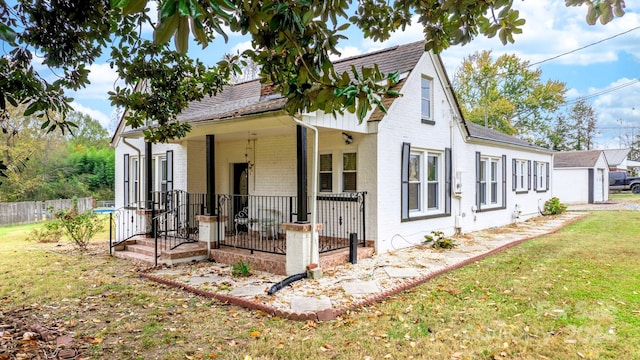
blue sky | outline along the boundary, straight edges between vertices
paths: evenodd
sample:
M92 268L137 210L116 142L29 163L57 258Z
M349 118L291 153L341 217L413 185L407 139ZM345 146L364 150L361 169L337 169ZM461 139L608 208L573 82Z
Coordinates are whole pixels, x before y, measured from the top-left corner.
M482 37L465 46L456 46L440 54L451 77L465 56L479 50L492 50L495 57L505 53L512 53L531 62L541 61L598 42L603 42L541 64L543 78L564 81L569 89L567 96L569 101L584 96L597 112L599 132L595 140L596 148L614 148L625 147L629 137L640 133L640 46L640 10L637 2L627 2L626 14L606 25L588 26L585 21L586 7L566 8L563 1L553 0L514 1L514 6L527 21L523 34L516 35L514 44L503 46L497 38L489 39ZM106 126L113 116L113 109L109 104L107 93L117 79L113 70L105 63L92 64L91 85L74 95L76 109L88 113ZM344 56L350 56L422 39L422 28L418 25L413 25L404 32L395 34L385 43L376 43L364 38L354 27L345 34L350 38L340 43L339 48ZM226 52L245 49L250 45L247 39L230 33L230 41L227 45L220 38L203 50L192 44L190 54L215 63Z

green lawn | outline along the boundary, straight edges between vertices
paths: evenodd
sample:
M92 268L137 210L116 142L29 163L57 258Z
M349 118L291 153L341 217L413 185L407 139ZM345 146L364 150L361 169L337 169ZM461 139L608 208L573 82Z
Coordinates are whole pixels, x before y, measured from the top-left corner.
M94 247L92 255L79 255L57 250L54 245L30 243L20 240L20 228L0 228L0 245L0 297L3 311L25 307L46 326L59 325L83 345L86 358L200 359L313 359L640 359L640 212L621 211L617 212L595 212L559 232L527 242L484 260L440 276L420 286L375 305L354 312L338 320L321 323L304 323L288 321L201 298L140 279L131 264L108 256L105 249Z

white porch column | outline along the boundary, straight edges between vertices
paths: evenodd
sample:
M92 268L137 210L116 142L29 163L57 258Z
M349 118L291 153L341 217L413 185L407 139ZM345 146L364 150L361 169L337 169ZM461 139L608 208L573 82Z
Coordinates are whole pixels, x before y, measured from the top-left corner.
M210 250L215 247L215 243L216 243L220 240L224 240L225 232L223 228L220 234L220 239L218 237L218 222L220 221L224 223L226 220L226 216L218 217L220 216L201 215L197 215L196 218L199 223L199 241L208 243L208 249Z
M286 232L286 274L291 275L306 272L307 266L313 263L313 259L319 259L318 247L312 247L312 235L317 243L318 231L322 230L322 224L316 224L316 231L312 233L312 228L311 224L288 223L280 225ZM314 254L311 253L313 248L317 252Z

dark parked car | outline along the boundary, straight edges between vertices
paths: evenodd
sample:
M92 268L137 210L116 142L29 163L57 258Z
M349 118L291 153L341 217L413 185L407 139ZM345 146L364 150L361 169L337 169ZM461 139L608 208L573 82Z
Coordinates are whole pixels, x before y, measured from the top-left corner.
M609 172L609 190L617 190L621 191L626 190L631 190L635 194L640 194L640 177L628 177L627 172L621 171Z

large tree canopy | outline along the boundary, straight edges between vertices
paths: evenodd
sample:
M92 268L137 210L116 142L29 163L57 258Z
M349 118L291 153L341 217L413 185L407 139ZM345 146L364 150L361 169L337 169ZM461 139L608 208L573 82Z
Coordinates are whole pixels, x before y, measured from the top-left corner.
M566 102L564 96L567 90L563 82L549 80L544 83L541 79L541 70L530 67L528 62L520 59L516 56L511 54L505 54L494 60L490 51L481 51L466 57L461 65L454 74L453 82L454 88L460 102L463 113L466 119L511 135L518 135L528 140L534 141L539 140L536 136L541 134L539 130L547 124L550 118L550 114L556 111L560 105Z
M190 125L176 122L176 116L189 102L217 92L240 67L236 57L228 58L211 67L185 56L191 36L204 48L221 36L226 41L227 31L250 35L253 49L244 54L260 67L260 78L271 83L288 99L286 110L293 114L303 111L323 110L328 113L354 112L361 120L373 106L382 107L380 100L382 96L396 96L389 89L397 79L394 74L381 74L376 67L351 70L341 74L335 72L328 56L338 53L337 46L348 26L355 25L370 39L386 40L394 30L406 28L413 13L424 26L425 48L438 52L452 45L467 43L479 35L498 36L503 43L512 42L525 22L512 6L513 0L473 1L463 0L389 1L379 0L188 0L159 0L157 9L149 9L149 0L18 0L16 6L0 0L0 40L8 51L0 60L0 112L5 112L7 105L27 104L25 115L42 116L42 128L51 131L58 128L64 132L73 129L73 122L48 116L50 111L62 113L68 112L70 99L65 96L65 90L83 88L88 82L88 66L103 54L104 49L111 47L111 62L127 85L110 93L112 104L128 108L125 121L136 128L154 123L144 133L150 141L163 141L184 135ZM588 23L606 23L623 14L624 0L566 0L567 6L586 6ZM58 77L50 82L33 65L34 52L44 57L43 64L55 70ZM154 39L144 39L140 36L143 25L154 27ZM151 20L150 13L159 14L158 21ZM174 38L175 51L167 44Z

